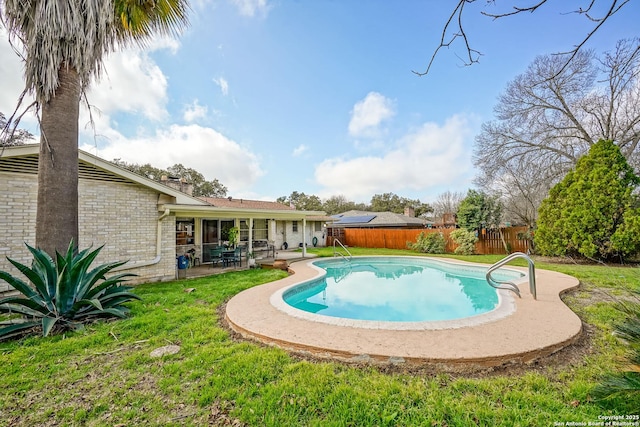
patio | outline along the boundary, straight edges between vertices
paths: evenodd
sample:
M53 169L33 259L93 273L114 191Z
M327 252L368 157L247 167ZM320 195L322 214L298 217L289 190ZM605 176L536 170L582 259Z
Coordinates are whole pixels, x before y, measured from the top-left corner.
M224 266L220 263L213 267L208 263L197 265L186 269L186 279L206 276L223 273L231 271L244 270L249 268L246 256L244 253L241 266L228 265L230 266ZM307 253L305 258L300 250L296 249L294 250L281 250L275 252L275 257L268 257L256 259L256 265L262 268L273 268L274 260L286 260L289 265L293 262L317 257L316 255ZM178 270L176 267L176 278L178 278Z

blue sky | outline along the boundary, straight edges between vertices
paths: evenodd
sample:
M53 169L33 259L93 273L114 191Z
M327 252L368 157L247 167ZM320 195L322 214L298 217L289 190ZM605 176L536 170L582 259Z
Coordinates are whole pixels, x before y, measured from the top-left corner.
M464 25L473 47L483 53L479 63L466 68L459 57L466 55L462 43L440 52L428 76L418 77L410 71L423 71L439 41L442 28L457 1L413 0L394 1L374 0L215 0L192 1L191 25L178 40L155 39L146 50L128 48L111 55L106 62L106 75L89 90L89 101L94 107L95 132L85 126L89 114L82 112L80 147L108 160L117 159L163 167L178 163L200 170L207 179L217 178L228 187L230 197L272 200L296 190L320 196L344 195L351 200L368 202L373 194L389 192L430 203L446 190L467 192L476 173L472 160L474 138L483 122L490 121L498 95L537 55L568 51L588 33L592 23L571 12L589 1L554 1L535 13L495 20L479 15L481 10L492 12L508 11L507 2L496 2L500 7L480 1L467 6ZM586 47L600 52L611 49L619 38L637 37L640 6L633 0L595 35ZM22 85L21 66L0 29L0 111L11 114ZM37 134L33 119L26 118L23 125ZM516 1L509 4L528 5L535 2Z

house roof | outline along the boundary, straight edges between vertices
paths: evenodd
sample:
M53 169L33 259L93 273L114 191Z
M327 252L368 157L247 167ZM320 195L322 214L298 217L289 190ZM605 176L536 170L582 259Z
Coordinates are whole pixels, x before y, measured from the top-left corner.
M251 209L274 210L288 210L292 211L296 208L277 202L231 198L233 197L223 198L201 197L199 198L212 206L240 209Z
M196 198L171 187L132 172L79 149L79 178L140 185L154 190L167 196L158 200L158 209L172 212L179 216L209 217L224 218L266 218L290 220L302 220L325 215L324 211L299 211L287 205L274 202L241 199L217 198ZM39 144L30 144L0 149L0 171L5 172L24 173L37 175L38 167Z
M203 201L165 185L135 173L79 149L78 155L79 159L79 178L110 182L141 185L167 195L175 199L175 203L189 205L207 205ZM38 171L39 144L28 144L24 145L4 148L0 151L0 171L9 172L31 174L37 175Z
M421 218L412 217L392 212L377 212L352 210L337 215L333 215L334 221L331 227L348 228L372 228L395 227L423 227L429 222Z

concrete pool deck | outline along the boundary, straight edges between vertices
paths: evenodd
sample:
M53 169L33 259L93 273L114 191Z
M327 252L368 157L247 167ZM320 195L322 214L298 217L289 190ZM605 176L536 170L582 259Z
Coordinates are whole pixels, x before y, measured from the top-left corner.
M515 311L505 317L475 325L449 329L399 330L364 328L317 322L292 316L273 306L270 301L273 294L281 289L319 277L318 269L311 266L312 260L304 260L289 265L293 274L283 279L246 290L233 297L226 305L226 319L232 329L244 337L291 351L354 362L401 363L435 363L449 365L473 365L487 367L517 362L528 362L547 356L574 342L582 332L582 321L560 299L561 294L580 285L578 280L565 274L536 269L537 301L529 293L528 280L518 284L523 298L514 297ZM486 269L486 265L447 260L453 263L480 266ZM528 273L525 268L507 266L506 268Z

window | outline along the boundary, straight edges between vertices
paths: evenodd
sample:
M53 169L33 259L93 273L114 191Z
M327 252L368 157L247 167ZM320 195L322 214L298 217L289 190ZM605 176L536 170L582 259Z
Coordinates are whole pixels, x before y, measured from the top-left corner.
M298 221L292 221L292 231L294 232L298 232Z
M268 219L254 219L253 224L253 240L268 240Z
M248 220L241 220L240 223L240 232L239 237L240 235L239 241L244 242L248 241L249 237L249 233Z
M316 221L315 224L314 230L315 232L319 232L322 231L322 222L320 221Z
M176 246L190 245L195 243L194 238L194 218L176 218Z

